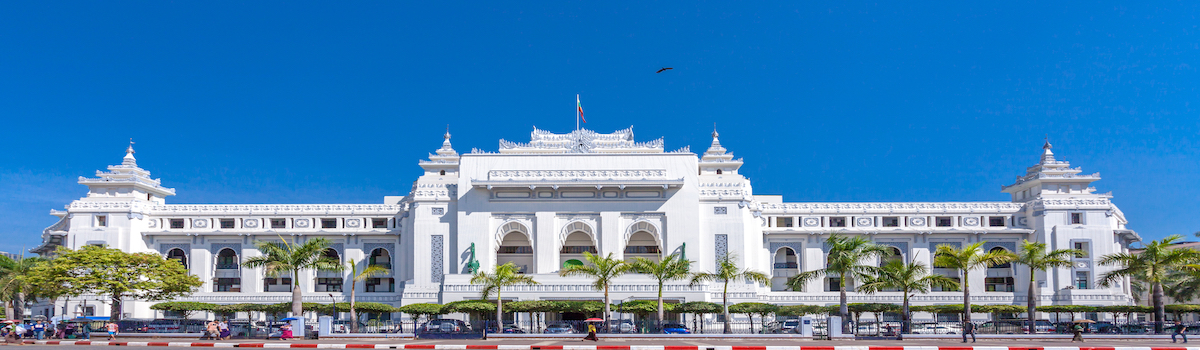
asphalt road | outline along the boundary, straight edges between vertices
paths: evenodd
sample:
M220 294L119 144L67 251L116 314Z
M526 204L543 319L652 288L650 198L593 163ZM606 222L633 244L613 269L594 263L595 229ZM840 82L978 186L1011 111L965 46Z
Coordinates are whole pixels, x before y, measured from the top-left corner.
M983 346L1010 347L1169 347L1189 347L1200 348L1200 339L1188 344L1171 343L1169 339L1107 340L1094 340L1083 343L1072 343L1068 340L987 340L981 339L975 343L963 343L959 341L935 340L865 340L847 341L805 340L801 341L770 339L757 340L753 339L697 339L693 340L685 339L657 340L621 339L603 340L596 342L557 340L333 340L296 340L287 342L255 340L242 340L216 341L222 343L265 343L350 344L443 344L466 345L665 345L700 346L777 346L781 345L796 346ZM68 345L22 345L27 348L52 348L91 349L112 348L112 346ZM146 339L120 339L117 341L150 341ZM196 342L211 342L209 341L189 340Z

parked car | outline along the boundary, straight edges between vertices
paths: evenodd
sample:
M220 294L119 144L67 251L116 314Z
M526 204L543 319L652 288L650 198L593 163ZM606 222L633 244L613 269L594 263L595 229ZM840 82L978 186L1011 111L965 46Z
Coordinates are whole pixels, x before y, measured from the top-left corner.
M462 320L453 319L436 319L426 322L420 329L421 332L434 333L454 333L471 332L471 326Z
M1055 331L1055 327L1050 321L1046 320L1035 320L1035 333L1052 333ZM1028 326L1027 321L1020 321L1022 333L1028 333Z
M924 324L916 326L915 325L912 333L917 334L960 334L962 331L961 326L954 324L950 325L932 324Z
M555 323L550 325L545 329L544 333L549 334L572 334L577 332L572 325L565 323Z
M691 334L690 330L686 326L681 323L667 323L663 325L663 334Z
M636 327L634 325L631 320L609 320L607 326L607 331L611 333L633 333L636 331Z

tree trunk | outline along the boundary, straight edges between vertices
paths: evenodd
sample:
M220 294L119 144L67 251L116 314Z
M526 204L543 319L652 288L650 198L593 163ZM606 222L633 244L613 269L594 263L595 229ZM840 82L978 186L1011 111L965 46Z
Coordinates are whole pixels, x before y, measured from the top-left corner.
M657 315L658 327L662 327L664 320L665 314L664 310L663 289L665 282L661 280L659 281L658 296L658 311Z
M501 287L498 286L496 290L497 304L496 318L497 324L497 329L496 333L503 333L502 324L502 308ZM486 328L485 331L486 334Z
M349 304L350 306L351 333L358 333L357 313L355 309L356 289L356 281L352 278L355 276L351 275L351 291Z
M21 292L16 293L12 302L13 307L12 308L14 313L10 315L10 319L20 320L24 320L25 310L25 294Z
M611 310L610 307L609 284L606 283L604 286L604 313L603 318L606 326L609 320Z
M1163 324L1165 316L1165 311L1163 298L1165 297L1161 282L1154 282L1152 285L1152 298L1154 314L1154 328L1155 334L1163 334Z
M722 295L723 299L723 315L724 319L723 326L723 334L731 334L732 330L730 317L728 307L728 300L727 296L728 286L728 279L724 283L723 291Z
M841 326L843 334L850 334L849 324L848 298L846 292L846 280L844 277L839 280L840 287L839 296L839 315L841 318Z
M299 270L293 270L292 279L292 286L291 290L292 298L292 305L291 310L293 314L292 316L303 319L302 293L299 287Z
M897 336L897 340L903 340L903 334L909 333L910 314L910 310L909 297L910 291L906 290L903 297L902 304L902 322L900 332Z
M964 298L963 323L971 323L971 306L970 301L969 278L969 270L963 269L963 281L962 286Z
M110 317L110 321L113 322L119 321L121 316L121 297L120 293L113 293L111 298ZM23 315L22 318L17 318L18 320L23 318Z
M1036 308L1035 289L1035 269L1030 266L1030 279L1027 290L1027 310L1028 334L1036 334L1035 310Z

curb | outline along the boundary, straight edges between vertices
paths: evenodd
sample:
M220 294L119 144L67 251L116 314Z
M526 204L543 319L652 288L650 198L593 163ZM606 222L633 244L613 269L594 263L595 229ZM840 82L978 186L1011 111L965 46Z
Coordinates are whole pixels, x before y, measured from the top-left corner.
M434 344L326 344L304 343L223 343L201 342L120 342L98 341L43 341L25 340L24 345L80 345L103 346L205 347L226 348L308 348L331 349L407 349L430 350L1200 350L1200 347L1005 347L983 346L679 346L627 345L621 346L599 345L456 345Z

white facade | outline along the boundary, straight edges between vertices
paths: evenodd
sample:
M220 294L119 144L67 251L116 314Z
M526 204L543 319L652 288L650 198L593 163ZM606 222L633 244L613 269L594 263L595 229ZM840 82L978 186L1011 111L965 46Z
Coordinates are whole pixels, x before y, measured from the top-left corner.
M712 270L718 257L733 253L740 265L773 275L772 285L731 285L731 302L757 301L784 304L837 304L837 293L828 281L813 281L801 291L786 290L782 282L799 271L823 268L823 241L833 232L866 236L878 243L893 246L905 258L931 263L931 253L939 244L962 245L986 240L985 249L1015 250L1022 239L1048 242L1051 249L1077 247L1090 252L1072 267L1035 275L1039 304L1123 305L1132 303L1127 284L1101 289L1093 284L1108 268L1093 264L1102 255L1125 251L1139 236L1125 227L1126 219L1107 194L1098 194L1089 184L1099 178L1055 159L1047 142L1039 162L1001 191L1012 195L1011 202L789 203L779 196L755 195L749 180L738 172L742 162L721 146L714 131L712 146L698 157L687 149L664 151L662 139L636 143L631 128L603 135L585 129L559 135L534 129L529 143L500 142L499 152L474 151L460 155L451 147L449 134L431 159L419 162L424 171L405 197L385 197L384 204L234 205L171 205L164 198L176 194L137 165L130 147L122 163L78 182L89 187L88 195L50 213L62 219L42 233L45 243L34 251L46 254L58 245L74 248L95 243L135 252L155 252L186 261L187 268L206 282L189 300L224 304L247 302L274 303L291 300L285 281L266 278L261 270L241 268L239 262L260 253L253 246L258 240L329 238L339 259L389 266L390 276L358 285L358 300L400 305L422 302L446 302L479 297L479 288L468 282L473 265L485 270L511 260L542 284L505 289L504 297L522 300L601 300L587 279L558 277L557 270L590 251L622 257L683 253L696 270ZM1024 304L1029 276L1024 266L990 268L970 275L973 304ZM307 271L298 276L306 301L325 303L346 298L349 288L344 274ZM626 275L612 289L613 301L655 298L656 283L641 275ZM674 301L720 301L720 285L689 287L686 281L669 282L665 295ZM914 298L914 304L961 303L961 292L934 292ZM900 302L898 292L869 295L851 293L850 302ZM157 317L147 302L126 302L124 312L135 318ZM34 314L58 314L48 310L35 308ZM934 271L956 277L956 271Z

